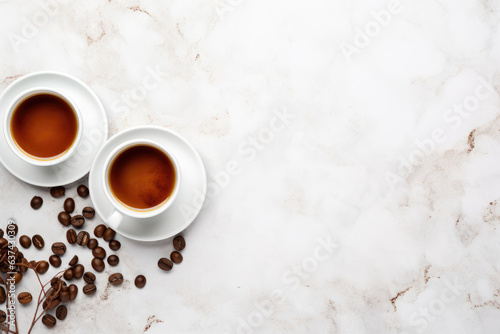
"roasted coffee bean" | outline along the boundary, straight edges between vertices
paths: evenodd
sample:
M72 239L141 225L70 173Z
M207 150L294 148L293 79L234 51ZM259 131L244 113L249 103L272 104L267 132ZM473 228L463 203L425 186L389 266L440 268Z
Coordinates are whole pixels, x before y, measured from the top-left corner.
M10 277L14 279L14 284L16 284L16 285L22 280L23 276L24 275L20 272L16 272Z
M64 279L68 280L66 281L72 280L74 276L73 271L71 268L65 271L63 275Z
M97 239L93 238L91 239L90 239L87 245L87 249L88 248L92 250L94 249L98 246L98 242Z
M93 258L91 262L91 264L94 270L98 272L102 272L105 268L105 265L102 259L98 258Z
M8 244L8 240L5 238L0 238L0 249L1 249L5 248Z
M96 276L91 272L86 272L83 277L84 281L89 284L93 284L95 282L96 278Z
M43 200L42 198L38 196L34 196L31 201L30 203L31 207L35 210L38 210L43 204Z
M63 211L58 214L58 221L64 226L68 226L70 225L71 217L68 213Z
M62 262L59 256L54 254L49 257L49 262L52 266L57 268L60 267Z
M57 198L61 197L65 195L65 188L62 186L56 186L58 187L53 187L50 189L50 193L52 197Z
M93 218L95 214L95 210L91 207L85 207L82 211L83 216L88 219L92 219Z
M77 255L76 255L70 260L69 265L69 266L73 267L77 264L78 264L79 259Z
M30 247L32 243L31 238L25 235L24 235L19 238L19 242L22 247L26 249Z
M82 227L85 222L85 218L81 215L76 215L72 217L70 221L71 225L72 225L77 228Z
M87 245L90 238L90 236L88 232L86 231L81 231L78 233L77 240L77 244L81 246L85 246Z
M174 248L178 251L180 251L184 249L186 245L185 239L181 235L177 236L173 239L173 244Z
M4 230L2 229L0 229L0 238L3 238L4 236Z
M16 236L18 233L18 225L14 223L7 225L7 235L12 236L10 235Z
M67 198L64 202L63 207L64 211L68 213L73 213L75 208L75 200L74 202L73 198Z
M37 261L33 260L29 261L29 263L30 267L35 268L37 264Z
M116 240L113 240L109 242L109 245L110 249L114 250L115 251L119 250L121 248L121 244L120 242Z
M32 237L32 242L36 249L42 249L44 246L44 240L41 236L37 234Z
M4 323L7 317L5 312L2 310L0 310L0 323Z
M105 249L99 246L92 250L92 255L97 258L104 259L106 257L106 253Z
M94 235L99 238L103 237L103 235L106 229L106 225L102 224L101 224L97 226L96 227L94 230Z
M183 258L183 256L177 251L173 251L170 256L170 259L176 264L180 264L182 262Z
M110 275L108 280L110 284L114 285L118 285L122 284L123 280L123 277L121 273L115 273L111 275Z
M76 285L72 284L70 285L68 290L70 294L70 300L72 301L76 299L78 292L78 287Z
M56 316L58 320L64 320L66 318L67 314L67 307L63 305L60 305L56 310Z
M54 327L55 326L57 321L55 317L49 314L45 314L42 318L42 323L46 326L50 328Z
M30 303L32 300L32 295L28 292L21 292L18 296L18 300L21 304L25 305Z
M169 259L165 258L161 258L158 262L158 267L163 270L165 271L169 271L172 269L173 265L173 264Z
M115 255L110 255L107 259L108 264L111 266L117 266L119 263L119 257Z
M135 279L135 281L134 282L136 287L140 289L144 288L144 287L146 284L146 277L142 275L138 275Z
M63 255L66 251L66 245L63 243L61 242L57 242L53 244L51 248L53 253L57 255Z
M81 264L77 264L73 269L73 275L75 279L79 279L82 278L83 274L84 274L85 270L84 266Z
M93 284L88 284L83 287L83 293L86 295L91 295L95 293L96 291L96 286Z
M59 297L62 303L68 302L70 299L70 295L69 291L63 291L61 290ZM69 289L68 287L65 288Z
M58 297L53 299L48 302L48 309L53 310L51 309L55 309L61 302L60 298Z
M73 229L69 229L66 233L66 237L69 244L75 244L77 240L77 235L75 230Z
M3 286L0 286L0 304L1 304L5 303L6 299L6 292Z
M25 273L28 269L28 260L26 258L22 258L21 263L22 261L23 266L20 266L20 268L21 272Z
M103 239L108 242L114 239L116 233L112 228L108 227L107 227L103 235Z
M84 198L88 197L89 193L89 189L85 185L81 185L77 187L77 192L80 197Z
M47 272L49 268L49 265L47 261L43 260L42 260L37 263L36 270L39 274L43 274Z

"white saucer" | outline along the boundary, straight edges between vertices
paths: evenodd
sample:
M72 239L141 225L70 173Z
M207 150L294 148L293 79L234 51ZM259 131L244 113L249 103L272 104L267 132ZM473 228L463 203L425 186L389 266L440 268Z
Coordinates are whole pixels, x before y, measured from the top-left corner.
M102 175L106 158L119 145L132 139L147 139L155 141L167 148L171 154L175 156L183 175L178 195L174 203L166 211L155 217L142 219L137 219L126 216L116 231L126 237L141 241L153 241L162 240L174 236L189 226L196 217L201 209L205 198L207 186L207 179L204 165L198 153L193 146L182 137L174 132L165 128L156 126L142 126L129 129L119 133L110 138L97 154L91 169L89 180L90 195L95 209L104 222L115 209L106 196L102 182Z
M55 166L40 167L31 165L18 157L9 147L4 134L4 127L0 125L0 161L8 171L23 181L34 185L48 187L69 184L85 176L89 171L95 156L106 140L108 135L108 126L106 114L103 105L95 93L84 83L78 79L69 75L57 72L44 71L29 74L18 79L8 86L0 97L0 120L3 120L4 116L11 101L22 92L35 87L46 87L53 88L69 96L80 109L83 119L83 135L77 150L69 159Z

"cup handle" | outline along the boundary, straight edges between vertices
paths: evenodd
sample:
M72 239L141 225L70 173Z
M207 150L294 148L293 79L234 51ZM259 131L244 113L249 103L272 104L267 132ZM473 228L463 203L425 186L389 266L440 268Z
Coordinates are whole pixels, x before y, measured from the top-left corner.
M117 229L118 227L121 223L124 217L120 212L115 209L106 221L109 226L114 229Z

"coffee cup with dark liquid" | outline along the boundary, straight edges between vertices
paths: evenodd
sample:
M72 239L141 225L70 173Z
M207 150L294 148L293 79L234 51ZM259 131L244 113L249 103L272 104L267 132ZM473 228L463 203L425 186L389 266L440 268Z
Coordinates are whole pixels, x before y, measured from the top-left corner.
M171 155L167 149L154 141L137 139L129 141L116 148L107 158L102 178L102 182L107 198L113 205L115 209L106 219L106 223L113 228L117 228L126 216L138 219L154 217L165 211L174 201L178 194L181 177L179 166L175 157Z
M73 103L69 97L55 90L47 88L35 88L18 95L11 103L5 116L4 123L6 139L11 150L20 158L33 165L42 166L50 166L58 164L70 158L76 150L81 139L83 126L81 116L77 106Z

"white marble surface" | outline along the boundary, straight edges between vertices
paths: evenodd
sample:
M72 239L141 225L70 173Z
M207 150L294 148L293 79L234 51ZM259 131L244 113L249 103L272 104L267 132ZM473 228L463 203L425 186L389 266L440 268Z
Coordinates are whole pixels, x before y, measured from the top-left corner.
M499 111L500 68L500 3L489 0L430 0L393 2L377 0L252 1L242 0L181 1L109 1L61 2L45 18L40 14L45 1L0 1L0 90L23 74L46 69L65 71L82 79L98 93L108 112L111 135L133 126L151 124L168 127L187 137L203 156L211 184L209 200L199 217L184 234L188 245L183 252L185 260L170 273L159 272L155 262L172 251L170 240L149 245L119 238L122 243L120 270L129 281L121 287L106 289L106 275L99 276L97 296L81 296L69 309L69 317L50 332L39 323L35 333L496 333L500 325L500 248L498 227L500 214L500 125ZM49 244L64 237L65 229L54 219L63 201L51 199L46 190L21 183L0 166L0 222L14 216L24 234L44 233ZM29 209L29 201L34 194L44 195L45 203L39 213ZM138 291L130 281L140 271L149 279L146 289ZM23 334L33 305L19 309ZM27 256L38 258L49 256L46 251L26 251ZM273 120L276 112L291 114L285 123ZM90 255L83 251L84 265L89 266ZM370 36L359 33L369 28Z

